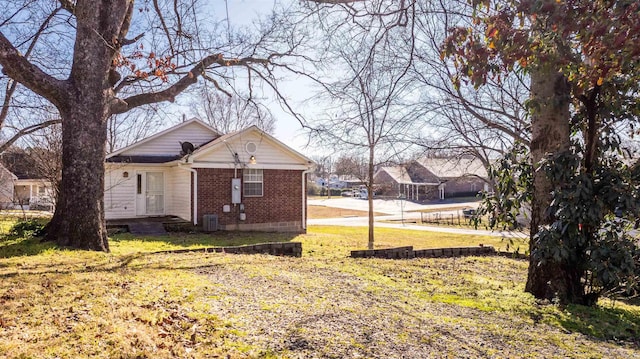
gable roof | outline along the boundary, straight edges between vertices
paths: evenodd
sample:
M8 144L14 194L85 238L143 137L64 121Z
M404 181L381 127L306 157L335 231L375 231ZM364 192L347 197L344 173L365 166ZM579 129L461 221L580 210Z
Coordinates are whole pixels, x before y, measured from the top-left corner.
M455 178L467 176L475 176L483 178L488 178L488 174L484 166L481 161L475 158L421 158L415 161L439 178Z
M19 179L41 179L46 178L41 167L37 165L36 160L28 152L23 149L15 147L13 147L0 155L0 165Z
M393 167L380 167L374 176L374 179L379 173L383 172L387 173L395 182L400 183L411 183L412 181L405 168L401 166L395 166Z
M223 147L227 147L230 142L237 140L252 134L258 135L261 139L266 141L274 145L281 150L286 152L295 158L297 158L301 163L312 164L313 161L280 141L262 130L253 124L252 126L235 132L223 135L204 145L194 151L189 157L189 162L192 162L205 156L205 155Z
M416 181L416 178L412 178L406 168L402 166L395 166L391 167L382 167L378 170L374 176L374 178L381 172L386 172L393 180L395 182L399 184L408 184L431 185L437 185L440 183L424 182Z
M107 159L118 156L126 152L130 152L136 148L155 140L156 140L172 132L174 132L189 125L194 124L200 125L203 129L203 130L211 133L212 137L219 137L220 133L218 132L212 127L206 124L197 118L193 118L189 120L168 128L151 136L145 138L128 146L115 151L111 153L106 156ZM167 155L169 154L157 154L160 156ZM179 153L174 154L179 156ZM131 157L136 157L134 156L128 156Z
M6 175L13 180L13 181L18 180L18 176L5 167L4 165L0 163L0 179L4 180L5 179L4 176Z

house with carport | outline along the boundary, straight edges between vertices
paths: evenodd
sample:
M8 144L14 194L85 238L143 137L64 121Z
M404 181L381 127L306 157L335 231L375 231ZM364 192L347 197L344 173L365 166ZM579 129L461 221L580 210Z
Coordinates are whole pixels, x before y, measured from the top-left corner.
M257 127L253 126L233 133L221 134L198 119L191 119L110 154L106 156L105 191L105 216L107 220L168 216L178 217L209 230L249 230L299 232L306 232L306 177L313 167L312 161Z
M421 201L438 199L443 200L451 197L474 196L480 191L489 189L488 175L485 167L481 161L475 158L428 158L424 157L411 161L404 165L382 167L377 170L374 176L374 183L381 193L388 195L399 196L415 201Z

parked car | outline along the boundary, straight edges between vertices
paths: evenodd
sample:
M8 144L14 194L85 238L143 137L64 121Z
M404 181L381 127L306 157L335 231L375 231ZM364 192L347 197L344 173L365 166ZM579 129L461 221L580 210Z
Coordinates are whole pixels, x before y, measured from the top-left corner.
M462 210L462 211L464 218L473 218L476 214L477 213L476 209L470 208L466 208Z
M366 189L360 189L358 194L358 198L363 199L368 199L368 190ZM374 199L376 196L375 191L373 194Z

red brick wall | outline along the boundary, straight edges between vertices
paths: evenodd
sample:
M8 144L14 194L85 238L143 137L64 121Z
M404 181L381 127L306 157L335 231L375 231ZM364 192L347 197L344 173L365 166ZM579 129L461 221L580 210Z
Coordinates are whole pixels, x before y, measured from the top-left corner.
M263 170L263 197L242 197L242 201L246 215L246 221L239 221L240 212L239 205L233 206L231 202L231 180L234 176L234 169L197 169L198 175L198 222L202 224L202 216L206 214L218 214L220 225L270 223L302 221L302 175L300 170ZM223 213L223 205L231 205L231 213ZM238 169L236 176L242 180L242 170Z

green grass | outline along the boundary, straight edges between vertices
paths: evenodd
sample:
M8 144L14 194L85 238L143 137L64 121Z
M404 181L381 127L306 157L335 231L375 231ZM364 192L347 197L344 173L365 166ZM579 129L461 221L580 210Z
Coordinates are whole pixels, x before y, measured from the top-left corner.
M499 257L469 257L449 259L382 260L348 258L349 250L366 248L367 228L311 227L306 235L263 233L223 233L139 238L125 233L110 238L111 253L64 250L35 239L0 240L0 358L72 358L76 357L119 358L194 358L227 357L234 358L359 357L383 358L390 357L481 358L485 357L578 358L640 358L640 305L604 300L595 307L541 305L524 292L527 262ZM485 244L504 248L501 238L379 228L375 230L377 248L410 245L420 248ZM153 254L162 250L237 245L274 241L300 241L303 245L303 258L205 253Z

